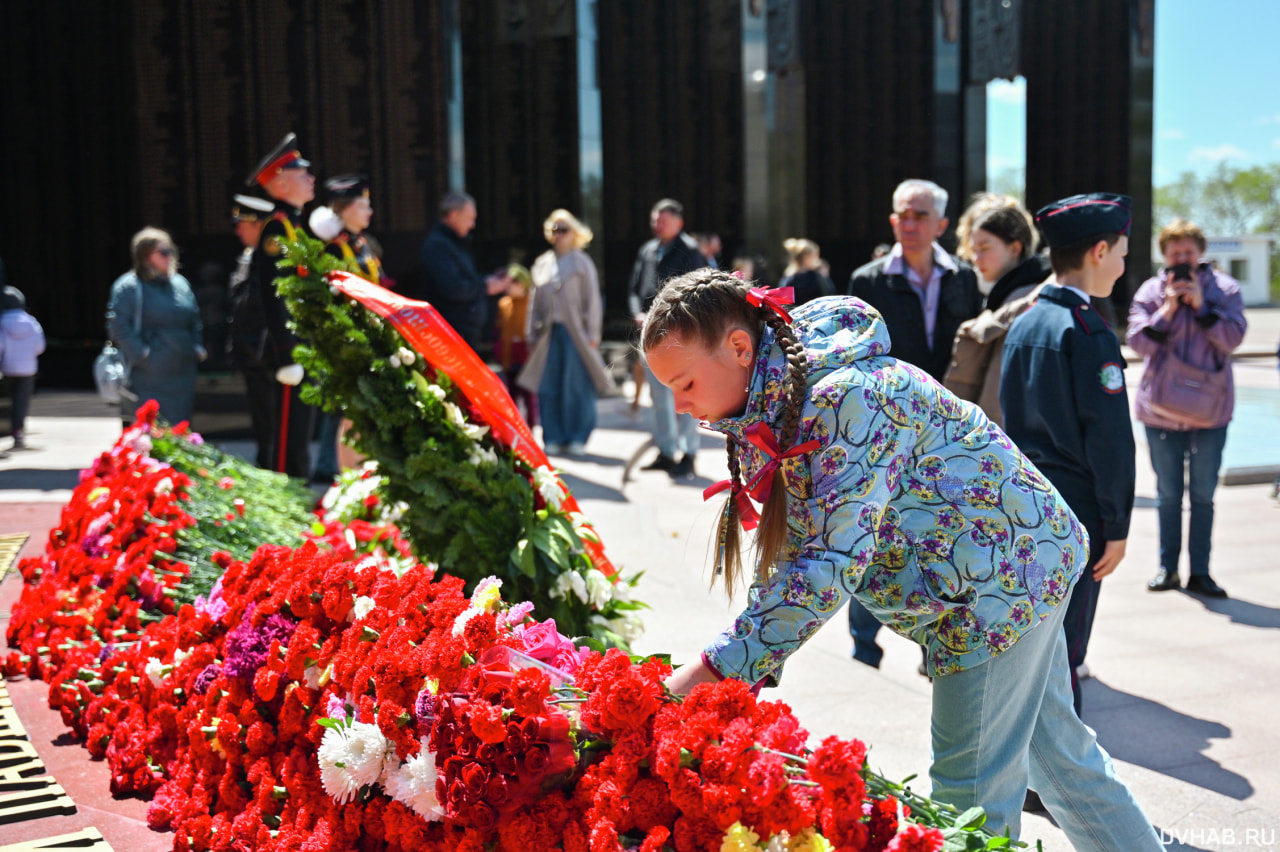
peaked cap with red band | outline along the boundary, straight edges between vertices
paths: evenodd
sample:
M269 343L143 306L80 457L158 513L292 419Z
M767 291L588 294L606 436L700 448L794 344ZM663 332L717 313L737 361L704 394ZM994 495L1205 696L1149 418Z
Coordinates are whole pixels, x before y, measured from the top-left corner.
M1108 193L1091 193L1068 197L1052 203L1037 211L1035 220L1043 235L1046 244L1051 248L1066 246L1093 237L1100 237L1109 233L1128 234L1132 223L1132 202L1130 196Z
M260 185L264 187L276 176L286 169L304 169L311 165L309 161L303 158L298 148L296 135L290 131L275 148L260 161L246 179L246 186Z

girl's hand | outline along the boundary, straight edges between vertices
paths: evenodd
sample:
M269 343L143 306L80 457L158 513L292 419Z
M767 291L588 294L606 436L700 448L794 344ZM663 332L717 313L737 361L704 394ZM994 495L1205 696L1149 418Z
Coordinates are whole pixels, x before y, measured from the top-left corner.
M683 666L676 670L664 682L669 691L677 695L685 695L695 686L701 683L715 682L721 679L713 670L700 660L697 662Z

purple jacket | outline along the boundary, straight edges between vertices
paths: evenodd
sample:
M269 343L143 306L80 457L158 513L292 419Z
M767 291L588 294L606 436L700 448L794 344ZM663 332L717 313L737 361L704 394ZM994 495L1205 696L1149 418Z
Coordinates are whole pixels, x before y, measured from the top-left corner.
M1247 325L1238 281L1202 262L1196 272L1205 298L1198 314L1186 305L1181 305L1170 321L1158 314L1170 274L1167 268L1142 284L1133 298L1128 318L1127 344L1144 358L1144 370L1151 370L1159 354L1169 348L1188 364L1210 371L1223 370L1226 390L1222 407L1215 418L1214 428L1224 426L1231 420L1234 403L1234 387L1229 355L1241 344ZM1160 429L1184 431L1190 428L1186 424L1164 418L1150 411L1148 382L1141 382L1136 395L1135 413L1142 423Z

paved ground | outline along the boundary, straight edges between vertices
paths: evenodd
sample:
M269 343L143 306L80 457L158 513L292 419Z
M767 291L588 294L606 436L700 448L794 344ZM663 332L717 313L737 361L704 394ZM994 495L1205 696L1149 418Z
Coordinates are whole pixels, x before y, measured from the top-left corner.
M1156 568L1154 482L1139 429L1139 474L1137 506L1126 560L1105 585L1090 653L1085 715L1173 850L1280 850L1280 653L1280 575L1276 571L1280 546L1280 509L1264 484L1223 487L1218 492L1213 573L1233 597L1216 603L1177 592L1150 594L1143 585ZM693 660L705 641L728 623L736 611L719 589L709 589L708 546L716 508L701 501L702 488L726 475L722 441L706 433L696 481L675 485L664 474L640 473L623 486L624 463L647 441L646 408L634 414L624 399L601 401L601 424L582 459L562 459L564 475L600 532L613 559L627 571L645 571L636 596L652 605L639 652L669 651L679 660ZM919 654L910 642L884 632L885 660L879 671L851 662L841 613L788 663L783 685L764 696L789 703L815 738L834 733L861 738L871 745L871 763L889 777L926 776L930 683L915 672ZM39 396L29 428L33 449L0 460L0 533L26 529L37 533L27 552L41 545L81 467L112 442L120 426L88 394L46 393ZM1274 404L1278 384L1274 351L1280 336L1280 310L1250 311L1251 329L1235 372L1239 386ZM104 779L89 772L73 796L111 841L112 820L136 827L140 803L110 803ZM1241 459L1275 454L1280 413L1270 422L1265 409L1248 415L1255 423L1237 442ZM1030 815L1024 824L1024 839L1042 838L1050 851L1071 848L1050 820ZM57 725L33 726L48 740L37 745L60 754L73 750L52 744ZM140 838L125 833L114 848L142 849ZM56 773L71 772L77 761L58 756ZM248 444L230 441L229 448L247 454ZM1137 368L1131 366L1127 378L1136 386Z

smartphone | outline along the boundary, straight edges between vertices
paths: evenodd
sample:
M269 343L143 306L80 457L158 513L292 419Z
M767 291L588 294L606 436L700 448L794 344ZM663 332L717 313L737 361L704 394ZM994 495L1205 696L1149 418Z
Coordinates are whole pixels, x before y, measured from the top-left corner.
M1190 263L1180 263L1172 266L1171 270L1173 280L1192 280L1191 267Z

